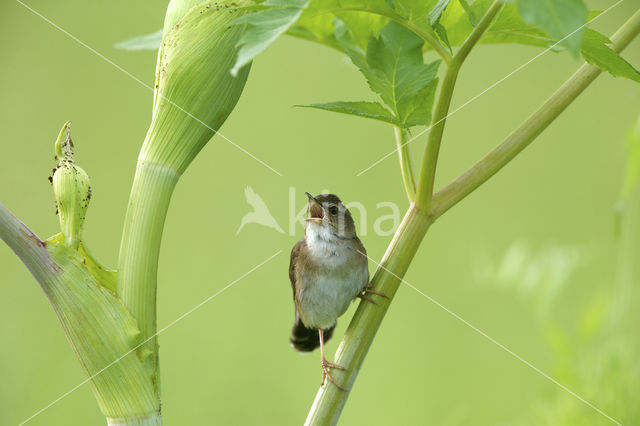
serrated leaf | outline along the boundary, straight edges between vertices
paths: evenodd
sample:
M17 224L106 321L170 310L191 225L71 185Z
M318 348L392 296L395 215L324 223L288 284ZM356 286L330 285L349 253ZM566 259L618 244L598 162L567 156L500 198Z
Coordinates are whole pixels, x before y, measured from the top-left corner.
M234 21L233 25L247 24L247 29L238 43L239 50L237 59L231 70L231 74L235 76L241 68L246 65L275 41L278 37L289 29L300 16L303 9L308 5L308 0L268 0L261 5L266 6L271 6L270 8L261 10L242 17Z
M141 50L157 50L160 46L162 38L163 30L161 29L156 32L144 35L138 36L128 40L116 44L113 46L119 49L134 51Z
M640 72L608 46L611 42L608 38L595 30L587 29L585 32L581 49L581 53L586 61L598 67L616 77L624 77L640 83Z
M557 41L563 40L559 43L575 56L579 53L582 39L583 30L581 27L585 25L588 14L588 10L582 0L515 0L518 5L518 10L524 21L530 24L535 25L544 31Z
M448 39L447 32L446 28L440 23L440 19L443 13L449 4L449 0L439 0L430 12L429 15L429 21L431 26L439 41L448 48L451 53L451 47L450 43Z
M407 115L403 125L407 128L415 126L424 126L431 122L432 108L437 87L438 79L436 78L415 96L414 101L407 107Z
M297 105L303 107L307 107L357 116L381 121L396 125L401 125L397 119L392 115L390 111L381 104L377 102L367 102L363 101L359 102L352 102L338 101L336 102L311 104L309 105Z
M451 53L451 46L449 41L448 38L446 30L444 26L438 22L434 24L433 29L438 38L440 42L446 46L449 50Z
M366 53L366 64L353 61L359 67L367 79L370 86L382 99L401 123L406 123L412 111L416 109L416 98L419 93L426 89L436 76L440 61L435 61L429 64L423 63L422 48L423 41L411 31L394 22L390 22L382 29L378 38L371 36ZM424 94L420 93L421 100L425 98Z
M544 47L548 47L555 42L549 35L534 25L525 22L519 14L516 4L505 4L493 23L485 33L480 42L483 43L513 43Z

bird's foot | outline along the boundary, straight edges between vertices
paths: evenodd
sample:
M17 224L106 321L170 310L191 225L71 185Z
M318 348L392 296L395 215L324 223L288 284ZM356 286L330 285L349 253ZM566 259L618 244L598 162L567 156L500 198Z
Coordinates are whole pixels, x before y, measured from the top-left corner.
M384 293L373 290L373 285L370 283L364 287L362 291L362 292L357 296L363 300L367 300L377 306L377 302L370 297L369 294L372 294L388 299L390 298Z
M330 372L330 368L331 369L345 370L345 368L336 364L331 363L327 361L324 357L321 361L322 369L322 376L321 387L324 387L327 378L337 387L342 390L346 392L346 389L335 381Z

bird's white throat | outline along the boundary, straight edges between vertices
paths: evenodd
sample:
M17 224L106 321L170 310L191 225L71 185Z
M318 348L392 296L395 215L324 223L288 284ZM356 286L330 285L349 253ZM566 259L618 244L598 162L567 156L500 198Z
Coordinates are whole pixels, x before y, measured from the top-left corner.
M305 233L305 239L311 255L315 257L328 258L342 255L344 253L341 253L345 248L342 240L332 233L328 226L324 226L320 224L309 222Z

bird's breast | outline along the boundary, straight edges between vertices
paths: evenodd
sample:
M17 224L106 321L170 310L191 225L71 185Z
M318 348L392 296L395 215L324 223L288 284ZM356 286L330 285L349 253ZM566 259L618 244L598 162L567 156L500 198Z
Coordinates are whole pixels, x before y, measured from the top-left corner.
M327 328L333 325L338 317L346 311L350 303L362 290L368 281L368 272L366 259L351 248L339 244L319 243L308 247L308 267L298 272L296 279L297 283L296 300L300 316L307 327L314 328Z

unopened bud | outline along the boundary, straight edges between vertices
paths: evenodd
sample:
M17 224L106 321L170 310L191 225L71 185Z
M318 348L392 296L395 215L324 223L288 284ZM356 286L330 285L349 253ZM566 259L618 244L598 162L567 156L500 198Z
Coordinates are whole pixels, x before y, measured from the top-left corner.
M70 121L63 126L56 142L55 149L58 164L53 174L52 181L61 230L66 244L76 250L80 241L82 229L91 195L90 181L86 172L75 164L73 158L73 145L70 135Z

